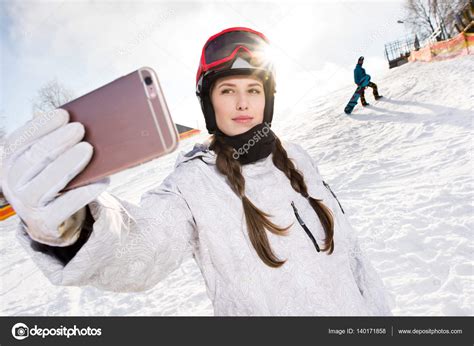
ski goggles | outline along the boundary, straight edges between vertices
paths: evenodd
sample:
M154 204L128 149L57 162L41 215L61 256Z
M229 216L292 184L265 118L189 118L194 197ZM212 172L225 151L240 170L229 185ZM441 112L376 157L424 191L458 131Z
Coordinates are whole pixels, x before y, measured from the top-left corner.
M258 66L265 60L269 45L268 40L262 33L255 31L251 29L238 27L225 30L209 38L204 47L202 52L200 66L197 75L196 82L206 72L213 69L218 66L223 65L230 61L234 60L237 54L241 54L248 55L251 60L252 65Z

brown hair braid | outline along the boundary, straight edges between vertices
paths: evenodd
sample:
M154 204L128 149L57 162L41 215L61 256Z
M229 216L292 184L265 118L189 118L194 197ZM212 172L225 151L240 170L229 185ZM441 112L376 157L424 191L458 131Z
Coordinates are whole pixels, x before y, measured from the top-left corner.
M238 160L233 159L233 148L227 144L219 137L213 135L211 141L209 148L217 153L216 164L219 172L226 176L234 192L241 198L250 240L257 253L263 262L269 266L276 268L282 266L286 261L279 260L272 250L269 243L265 229L277 235L288 235L288 230L293 224L283 228L276 225L267 218L271 215L258 209L245 195L245 180L242 174L241 165ZM316 199L309 196L303 174L297 169L292 161L288 157L287 153L278 137L276 137L276 145L273 154L273 164L287 176L294 190L298 192L307 199L315 211L324 229L326 236L324 245L320 251L328 251L329 255L333 253L334 247L333 234L334 236L334 222L332 214L329 208L324 205L321 200Z

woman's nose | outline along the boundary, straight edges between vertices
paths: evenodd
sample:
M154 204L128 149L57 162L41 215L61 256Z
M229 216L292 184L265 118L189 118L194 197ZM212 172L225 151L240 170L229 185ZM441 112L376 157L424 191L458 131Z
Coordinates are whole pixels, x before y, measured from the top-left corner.
M244 110L248 109L248 99L247 101L246 96L239 96L237 100L237 104L236 105L238 110Z

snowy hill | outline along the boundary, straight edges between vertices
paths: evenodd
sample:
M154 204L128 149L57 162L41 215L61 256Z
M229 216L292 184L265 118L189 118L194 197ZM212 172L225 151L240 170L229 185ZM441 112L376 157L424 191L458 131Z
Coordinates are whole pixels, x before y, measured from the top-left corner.
M385 77L371 76L385 99L374 102L369 88L366 97L371 106L363 109L359 104L349 117L342 111L356 87L348 87L326 96L316 98L303 106L304 111L291 115L291 121L279 122L276 114L272 129L283 139L300 143L318 163L321 174L336 193L358 234L363 248L380 274L392 296L395 315L474 315L473 249L473 197L472 122L474 97L472 91L474 56L433 63L411 63L389 71ZM213 310L200 271L191 259L153 289L142 293L123 294L104 292L93 288L59 287L52 286L28 257L14 237L14 230L19 218L13 217L0 224L1 292L0 315L213 315ZM178 151L190 149L195 142L203 141L208 136L204 133L183 142L177 151L168 156L113 176L110 193L137 203L142 193L159 184L172 170Z

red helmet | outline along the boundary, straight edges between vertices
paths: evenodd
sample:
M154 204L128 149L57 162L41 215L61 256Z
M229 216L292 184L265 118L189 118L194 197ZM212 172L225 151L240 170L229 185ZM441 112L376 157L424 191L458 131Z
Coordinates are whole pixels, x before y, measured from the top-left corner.
M236 27L226 29L210 37L203 47L199 66L196 77L196 94L199 100L205 117L207 130L211 135L220 131L217 127L214 110L211 103L209 91L213 83L219 78L234 75L254 75L260 78L264 84L265 98L264 121L271 123L273 115L273 111L275 87L275 73L273 64L268 53L269 43L267 38L261 33L251 29L243 27Z

